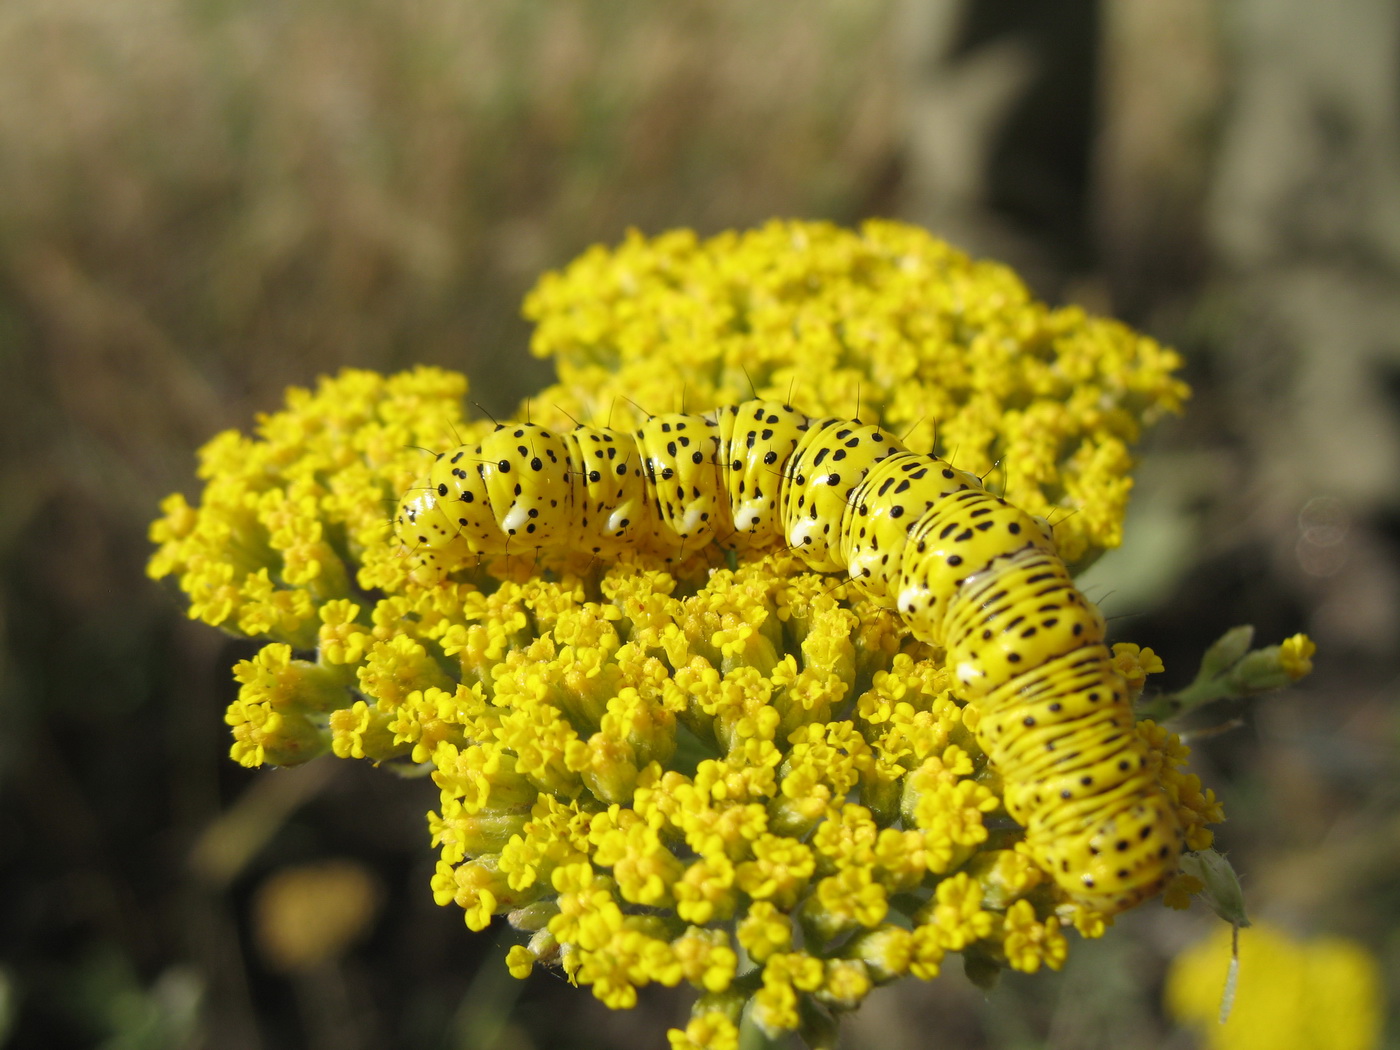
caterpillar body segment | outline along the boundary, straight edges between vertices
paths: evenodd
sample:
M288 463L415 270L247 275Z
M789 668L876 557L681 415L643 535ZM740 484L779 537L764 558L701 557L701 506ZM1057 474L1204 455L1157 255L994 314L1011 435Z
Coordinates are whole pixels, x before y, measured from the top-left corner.
M479 444L439 455L426 481L402 500L395 525L419 583L430 586L457 567L483 555L569 549L611 558L631 549L673 559L713 542L738 551L791 547L815 571L844 573L877 604L898 611L914 636L944 648L962 694L978 711L978 740L1003 779L1005 808L1025 829L1029 851L1071 897L1107 913L1123 910L1158 892L1176 871L1184 835L1173 804L1158 782L1147 744L1137 731L1125 685L1114 669L1101 614L1075 587L1044 523L985 490L978 479L931 455L913 452L880 428L851 420L811 419L778 402L753 400L700 415L651 416L635 433L583 426L563 435L527 423L500 426Z
M692 551L714 541L723 503L725 525L730 517L724 491L717 481L720 445L718 424L710 417L672 413L649 417L637 431L636 436L657 517L662 525L665 542L674 544L677 553Z
M750 401L716 410L714 416L718 427L720 447L719 471L728 504L730 535L720 534L721 543L733 550L768 549L783 542L780 501L789 488L784 471L809 427L809 420L789 405L766 401Z
M843 561L850 577L858 582L871 597L887 607L898 608L898 594L907 581L917 587L915 572L905 570L905 562L913 556L923 556L912 532L938 502L957 492L981 488L978 478L923 455L904 450L881 459L865 476L854 492L843 530ZM924 640L935 641L929 634L941 623L941 616L924 616L925 623L906 616L917 636Z
M571 536L583 538L583 550L602 558L614 558L630 550L660 551L657 522L651 500L651 488L644 475L641 454L630 436L610 429L580 425L564 434L572 483L568 506Z
M950 604L938 642L944 646L965 695L980 697L1053 658L1103 641L1107 628L1099 610L1078 591L1059 557L1041 545L1043 538L1036 536L1015 552L985 563L995 570L982 569L961 581L958 601ZM950 564L961 555L943 553L949 548L931 548L934 563Z
M1102 615L1073 585L1063 563L1052 553L1028 544L963 583L947 615L946 651L967 699L978 707L978 741L1003 774L1006 810L1025 827L1031 852L1078 898L1105 912L1116 912L1158 892L1175 872L1183 838L1176 812L1156 781L1145 741L1138 735L1125 686L1113 667Z
M852 497L867 473L880 462L905 450L899 441L875 426L847 420L827 419L813 422L783 470L782 529L784 539L816 571L849 573L850 544L844 540L851 530Z
M561 435L532 424L517 424L499 428L485 438L481 444L482 476L486 483L488 501L500 531L507 538L507 546L544 549L569 543L573 481L567 441ZM470 466L459 466L459 473L469 470Z

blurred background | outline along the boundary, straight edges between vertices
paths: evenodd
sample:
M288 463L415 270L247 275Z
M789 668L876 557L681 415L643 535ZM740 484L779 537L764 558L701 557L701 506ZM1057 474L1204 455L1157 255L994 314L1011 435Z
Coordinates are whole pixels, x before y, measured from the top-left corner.
M1127 546L1095 566L1092 587L1118 632L1163 654L1167 689L1186 684L1205 645L1235 623L1255 623L1264 643L1307 629L1320 645L1315 676L1240 712L1241 726L1197 741L1197 770L1223 795L1231 819L1217 835L1245 877L1252 912L1300 935L1348 935L1379 958L1388 997L1400 987L1400 729L1395 702L1400 628L1400 9L1385 0L817 0L790 6L721 0L457 3L445 0L9 0L0 7L0 1007L0 1047L506 1049L657 1046L686 1003L664 992L619 1015L543 972L522 983L504 974L504 933L468 934L459 911L433 905L425 819L434 788L344 761L255 773L230 763L222 711L235 692L229 667L254 649L184 619L179 601L145 579L146 527L167 491L194 493L193 450L216 432L280 406L283 388L350 364L388 370L428 361L468 372L480 402L500 415L546 381L548 365L528 357L519 301L540 273L627 229L749 227L772 217L912 220L974 252L1014 263L1042 297L1113 313L1182 349L1196 393L1185 418L1160 427L1145 450ZM846 1036L846 1047L1197 1047L1160 1007L1167 962L1219 921L1152 908L1127 916L1105 942L1075 944L1065 973L1007 980L988 998L954 973L877 992Z

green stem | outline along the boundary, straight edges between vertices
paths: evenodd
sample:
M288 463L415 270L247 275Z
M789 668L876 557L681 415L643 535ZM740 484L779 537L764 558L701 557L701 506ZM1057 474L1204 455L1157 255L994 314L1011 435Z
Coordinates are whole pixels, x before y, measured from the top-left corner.
M1149 718L1160 723L1176 718L1206 704L1237 695L1226 677L1198 678L1191 684L1175 693L1160 696L1145 704L1140 705L1136 713L1139 718Z

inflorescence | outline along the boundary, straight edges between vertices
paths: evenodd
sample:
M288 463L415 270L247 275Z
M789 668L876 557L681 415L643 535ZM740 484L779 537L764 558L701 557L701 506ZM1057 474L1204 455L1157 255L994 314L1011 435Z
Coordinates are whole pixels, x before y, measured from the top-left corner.
M740 559L709 548L671 565L634 557L604 566L578 555L493 557L433 588L414 583L387 524L387 510L426 469L423 451L478 440L489 424L463 418L466 378L434 367L388 376L353 369L288 394L286 409L260 418L253 436L223 432L200 451L200 504L171 495L153 529L152 578L173 577L188 597L190 617L266 643L233 670L241 688L227 715L236 760L247 766L298 764L323 754L422 767L441 793L427 826L440 855L432 889L438 903L459 905L473 931L502 915L525 936L507 960L516 977L553 964L613 1008L629 1008L644 985L689 983L701 993L688 1028L670 1033L674 1047L735 1047L742 1008L768 1034L810 1027L857 1006L872 988L907 974L930 980L956 952L970 974L1061 967L1068 949L1065 927L1098 937L1111 919L1068 901L1022 848L940 652L909 639L898 620L782 551ZM1036 303L1009 268L968 258L916 228L880 221L853 233L819 223L780 222L703 242L686 230L590 251L561 273L547 275L526 301L537 353L556 357L561 382L528 404L533 421L564 427L570 417L630 425L639 409L706 408L756 395L788 400L810 414L870 415L941 453L1051 523L1066 561L1082 564L1117 542L1131 481L1129 445L1186 397L1175 354L1118 323ZM1159 778L1179 812L1190 850L1206 849L1222 813L1214 794L1181 768L1188 752L1170 731L1142 722ZM1117 667L1135 696L1162 664L1148 648L1116 645ZM1298 635L1271 658L1289 679L1306 674L1312 644ZM1182 875L1165 896L1179 907L1200 884Z

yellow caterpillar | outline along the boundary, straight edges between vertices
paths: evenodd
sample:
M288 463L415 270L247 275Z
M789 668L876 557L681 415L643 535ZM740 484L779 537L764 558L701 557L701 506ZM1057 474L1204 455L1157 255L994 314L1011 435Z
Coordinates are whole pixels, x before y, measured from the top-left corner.
M573 548L605 558L633 549L671 557L713 541L738 551L790 546L816 571L846 573L876 604L897 610L915 637L944 648L963 695L979 711L978 740L1003 778L1006 811L1024 827L1032 854L1073 898L1105 912L1121 911L1158 892L1176 870L1184 836L1173 806L1154 777L1122 681L1113 669L1101 614L1075 587L1044 524L987 491L978 479L929 454L916 453L876 426L840 419L810 419L781 402L752 400L701 415L669 414L650 417L635 433L581 425L563 434L524 422L499 426L478 445L440 454L424 484L401 500L395 530L414 560L414 577L428 586L471 557Z

